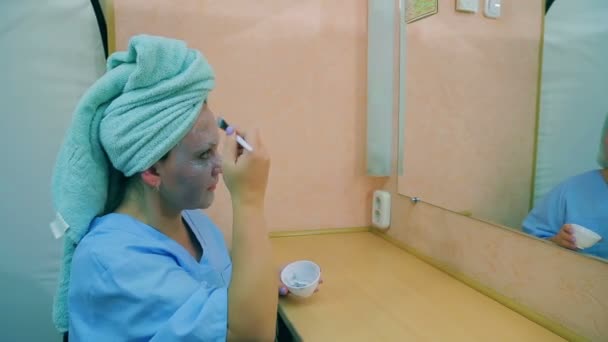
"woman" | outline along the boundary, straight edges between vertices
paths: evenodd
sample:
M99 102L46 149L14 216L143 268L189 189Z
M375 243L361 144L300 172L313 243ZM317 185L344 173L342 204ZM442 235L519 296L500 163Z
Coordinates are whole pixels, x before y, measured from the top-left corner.
M53 225L67 227L62 278L54 308L54 320L60 331L69 331L70 341L125 341L129 340L178 341L274 340L277 309L277 283L263 214L269 159L259 134L247 136L254 147L254 152L242 151L231 136L225 140L222 159L218 150L219 136L216 120L206 100L214 85L213 72L203 56L180 41L165 38L141 35L130 39L128 51L115 53L108 59L108 71L83 95L59 155L53 178L53 197L59 220ZM233 239L231 260L220 232L200 210L211 206L221 172L230 192L233 209Z
M586 172L568 179L549 192L537 207L533 209L523 223L523 231L538 237L548 239L560 246L574 250L578 250L573 230L570 224L579 224L594 231L604 238L597 243L581 252L603 258L608 258L608 124L608 115L604 124L602 137L600 142L598 162L602 169Z

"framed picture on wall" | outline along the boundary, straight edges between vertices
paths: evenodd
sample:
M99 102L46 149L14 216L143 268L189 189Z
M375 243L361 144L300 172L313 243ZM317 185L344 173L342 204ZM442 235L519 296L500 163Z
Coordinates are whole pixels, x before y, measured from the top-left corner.
M406 6L406 23L411 23L424 18L438 13L438 0L405 0Z

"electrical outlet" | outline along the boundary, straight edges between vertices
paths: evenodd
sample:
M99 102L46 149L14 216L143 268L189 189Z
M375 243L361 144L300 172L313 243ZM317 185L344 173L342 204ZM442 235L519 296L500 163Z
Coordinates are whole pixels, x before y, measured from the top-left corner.
M391 207L390 194L386 191L381 191L379 190L374 192L372 207L372 225L377 228L382 229L387 229L390 225L390 217Z

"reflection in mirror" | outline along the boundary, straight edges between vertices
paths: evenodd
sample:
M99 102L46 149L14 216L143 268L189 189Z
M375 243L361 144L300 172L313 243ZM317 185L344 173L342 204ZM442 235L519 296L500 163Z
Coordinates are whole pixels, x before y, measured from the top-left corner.
M542 198L523 222L523 231L534 236L547 239L562 247L578 251L590 255L608 259L608 242L602 237L608 237L608 116L607 114L599 143L598 163L602 169L595 169L567 178Z
M399 193L445 209L518 230L590 256L608 258L608 176L605 153L597 150L605 151L607 141L602 130L608 111L608 63L608 21L608 1L582 2L563 0L503 3L502 16L496 19L486 18L482 13L456 12L452 1L440 1L438 14L406 25L405 80L401 137L403 143L398 184ZM602 238L592 246L581 249L587 238L581 226L591 230L589 244L596 233Z

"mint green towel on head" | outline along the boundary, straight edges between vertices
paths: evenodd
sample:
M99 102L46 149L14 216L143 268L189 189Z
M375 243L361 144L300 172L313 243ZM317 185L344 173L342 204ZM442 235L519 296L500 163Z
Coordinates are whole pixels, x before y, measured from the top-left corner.
M192 128L209 93L214 88L214 75L211 67L199 51L190 48L182 41L155 36L139 35L130 40L127 51L117 52L111 55L107 62L107 72L90 87L81 99L75 111L71 125L58 155L52 181L52 194L54 207L58 215L68 228L65 232L63 263L53 309L53 319L58 331L65 332L69 328L69 317L67 304L71 262L76 246L87 232L92 220L103 213L110 196L108 189L114 187L110 178L111 170L115 169L127 176L132 176L149 168L173 148Z

